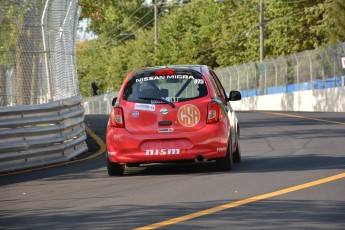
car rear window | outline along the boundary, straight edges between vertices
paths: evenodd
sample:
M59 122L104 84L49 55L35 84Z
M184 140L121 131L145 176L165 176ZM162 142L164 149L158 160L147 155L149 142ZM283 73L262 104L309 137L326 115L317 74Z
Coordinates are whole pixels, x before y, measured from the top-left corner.
M193 70L170 70L171 71L150 70L137 73L132 76L125 87L123 97L123 99L130 102L155 103L162 103L159 101L155 101L154 98L163 98L171 102L179 102L197 99L205 96L208 94L206 84L200 72Z

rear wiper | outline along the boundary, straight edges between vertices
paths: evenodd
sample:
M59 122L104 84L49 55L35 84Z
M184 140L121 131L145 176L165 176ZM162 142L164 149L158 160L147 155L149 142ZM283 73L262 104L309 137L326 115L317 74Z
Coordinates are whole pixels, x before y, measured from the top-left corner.
M138 99L149 100L155 100L164 102L168 104L173 108L175 108L175 107L174 103L173 103L162 97L162 98L147 97L141 97Z

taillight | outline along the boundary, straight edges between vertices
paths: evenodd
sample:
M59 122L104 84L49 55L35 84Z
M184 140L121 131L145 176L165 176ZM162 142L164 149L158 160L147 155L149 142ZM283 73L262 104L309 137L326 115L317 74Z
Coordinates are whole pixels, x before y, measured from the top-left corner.
M210 102L208 105L208 112L207 119L207 123L214 123L219 121L220 117L220 105L218 103L214 102Z
M112 126L114 127L123 128L125 127L124 120L123 111L121 107L115 107L112 111L110 115L110 121Z

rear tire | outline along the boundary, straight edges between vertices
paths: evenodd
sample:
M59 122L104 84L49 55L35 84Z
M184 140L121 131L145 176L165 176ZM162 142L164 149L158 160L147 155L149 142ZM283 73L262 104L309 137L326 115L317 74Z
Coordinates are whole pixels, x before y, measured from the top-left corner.
M225 157L216 159L216 163L219 170L232 170L233 168L233 159L232 146L231 137L228 142L228 146L226 155Z
M236 163L242 162L241 161L241 153L239 144L237 141L237 145L236 150L233 155L233 159L234 157L233 161Z
M108 175L111 176L123 176L124 174L125 169L125 165L123 165L113 162L109 161L108 157L107 159L107 165Z

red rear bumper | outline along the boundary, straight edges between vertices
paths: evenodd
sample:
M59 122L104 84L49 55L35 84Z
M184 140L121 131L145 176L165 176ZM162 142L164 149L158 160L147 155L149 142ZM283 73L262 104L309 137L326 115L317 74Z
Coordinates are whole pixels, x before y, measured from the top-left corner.
M106 137L108 156L107 156L111 162L116 162L121 164L132 163L142 163L187 160L192 160L201 155L204 159L212 159L222 157L226 155L229 134L221 123L215 123L213 124L209 124L199 131L178 133L172 133L142 134L137 134L133 135L123 128L108 128Z

